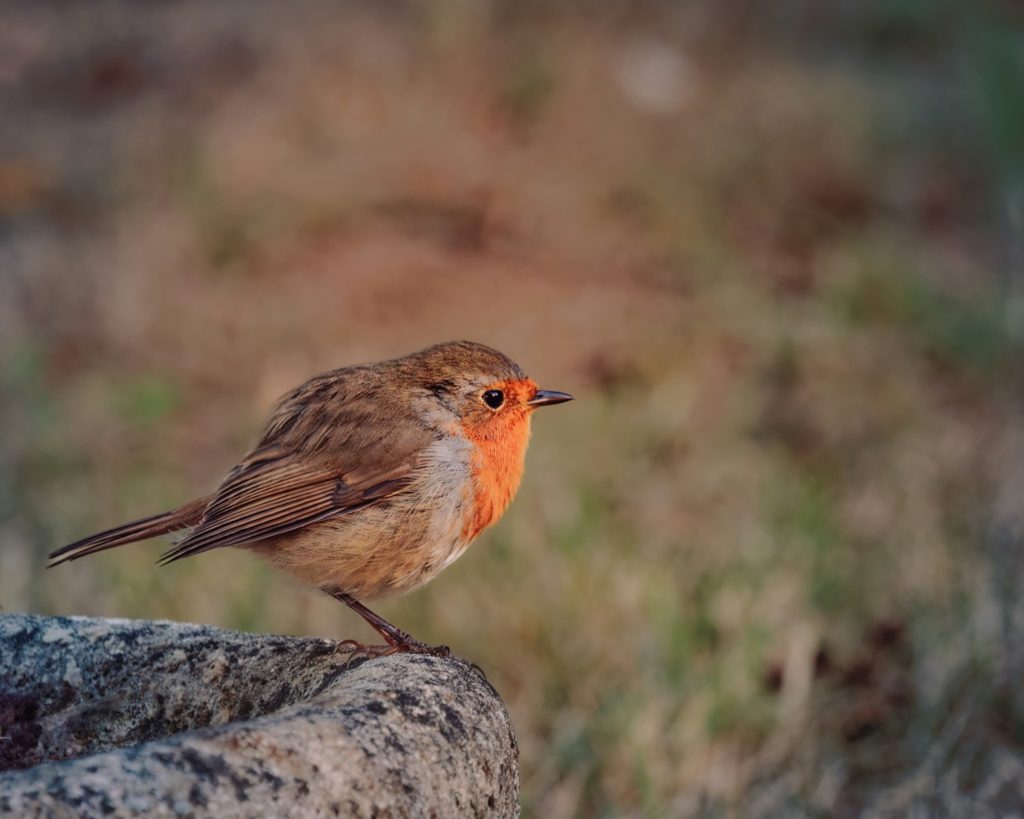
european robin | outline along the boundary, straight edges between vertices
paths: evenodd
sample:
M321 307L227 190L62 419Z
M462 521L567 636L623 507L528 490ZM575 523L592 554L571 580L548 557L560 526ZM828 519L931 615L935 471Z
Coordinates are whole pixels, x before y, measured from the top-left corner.
M118 546L189 528L189 532L161 557L161 565L227 545L245 548L341 601L360 614L386 640L386 646L366 647L385 654L398 651L447 652L422 644L363 605L362 601L407 592L428 582L463 553L476 536L503 514L521 483L533 409L572 400L567 393L540 390L510 358L484 345L464 341L439 344L398 359L338 369L315 377L283 396L273 409L255 448L232 469L215 492L168 512L127 523L68 545L51 553L51 567Z

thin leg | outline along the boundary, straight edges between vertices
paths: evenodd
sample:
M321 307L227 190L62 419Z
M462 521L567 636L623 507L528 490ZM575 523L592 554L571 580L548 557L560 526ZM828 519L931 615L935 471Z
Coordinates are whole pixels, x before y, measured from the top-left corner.
M451 657L448 646L431 646L417 640L365 606L347 593L325 589L326 593L345 604L358 614L385 639L387 647L359 646L365 649L385 649L376 653L381 655L402 652L427 654L436 656Z

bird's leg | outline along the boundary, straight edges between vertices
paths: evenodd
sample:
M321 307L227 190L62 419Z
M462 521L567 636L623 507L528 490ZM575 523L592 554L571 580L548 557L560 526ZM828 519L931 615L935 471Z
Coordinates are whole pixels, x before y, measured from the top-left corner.
M359 650L370 651L378 657L401 652L427 654L435 656L450 657L451 653L447 646L431 646L417 640L365 606L350 595L337 590L325 589L327 594L344 603L357 613L386 640L387 646L365 646L355 643ZM351 644L355 641L345 641L345 644Z

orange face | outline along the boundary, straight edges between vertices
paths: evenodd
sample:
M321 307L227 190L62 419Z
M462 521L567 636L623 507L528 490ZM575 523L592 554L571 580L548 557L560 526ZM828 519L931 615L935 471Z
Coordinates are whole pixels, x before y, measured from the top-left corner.
M465 436L475 445L471 466L474 485L474 512L467 517L463 532L464 537L471 539L502 515L517 490L521 480L530 430L530 418L533 408L527 404L537 393L536 384L530 379L500 381L489 385L481 391L479 405L463 415L462 426Z

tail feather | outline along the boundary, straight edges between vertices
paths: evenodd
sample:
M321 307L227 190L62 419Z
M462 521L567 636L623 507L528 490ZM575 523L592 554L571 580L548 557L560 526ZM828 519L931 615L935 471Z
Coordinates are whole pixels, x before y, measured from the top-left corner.
M56 550L49 555L50 563L49 568L112 548L129 543L145 540L166 533L197 525L210 500L208 496L191 502L175 510L133 521L87 537Z

